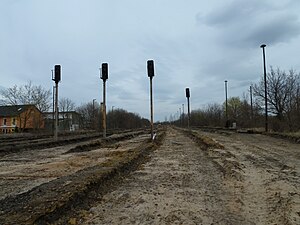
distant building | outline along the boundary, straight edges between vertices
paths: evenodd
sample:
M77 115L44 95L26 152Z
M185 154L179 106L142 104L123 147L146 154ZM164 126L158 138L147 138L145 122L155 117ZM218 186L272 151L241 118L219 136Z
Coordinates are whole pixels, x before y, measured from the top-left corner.
M21 131L30 131L44 128L44 119L41 111L34 105L13 105L11 106L0 106L0 132L3 133L9 133Z
M59 112L59 117L58 115L59 121L58 119L59 125L58 123L59 130L64 131L73 131L77 130L81 128L81 122L80 124L81 119L81 115L75 111L70 111L66 112ZM47 113L43 113L45 120L45 126L47 130L51 130L54 129L54 122L55 118L53 112L45 112Z

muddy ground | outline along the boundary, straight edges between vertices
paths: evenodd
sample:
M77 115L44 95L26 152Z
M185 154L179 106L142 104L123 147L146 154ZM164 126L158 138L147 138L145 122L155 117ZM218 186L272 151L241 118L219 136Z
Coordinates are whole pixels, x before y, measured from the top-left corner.
M112 143L87 148L89 142L39 150L35 150L5 155L0 161L0 224L145 224L231 224L262 224L292 225L300 224L300 145L284 140L257 134L241 134L230 132L203 132L197 129L190 132L169 127L164 138L163 131L158 131L159 140L155 143L149 141L149 135L140 135Z

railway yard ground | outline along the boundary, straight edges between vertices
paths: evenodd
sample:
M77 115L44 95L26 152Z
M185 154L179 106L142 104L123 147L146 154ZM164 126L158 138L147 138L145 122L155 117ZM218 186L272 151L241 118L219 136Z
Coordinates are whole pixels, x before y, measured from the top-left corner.
M6 225L15 224L69 224L73 225L112 224L172 224L197 225L300 225L300 144L281 138L258 134L242 133L226 130L215 130L205 131L199 128L189 130L180 128L162 126L156 132L155 141L150 140L149 131L128 131L112 135L104 139L97 133L64 136L55 142L51 137L33 138L0 138L0 224Z

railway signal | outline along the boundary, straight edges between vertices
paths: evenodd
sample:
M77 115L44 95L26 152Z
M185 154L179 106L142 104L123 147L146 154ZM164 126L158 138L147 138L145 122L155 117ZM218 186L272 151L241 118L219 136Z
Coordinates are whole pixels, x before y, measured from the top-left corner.
M190 128L190 90L191 89L187 88L186 88L185 92L186 90L186 95L188 107L188 128Z
M100 78L103 80L103 103L102 112L103 128L103 137L106 138L106 81L108 78L108 63L102 63Z
M153 129L153 97L152 84L152 80L154 76L154 61L152 60L148 60L147 63L147 68L148 76L150 79L150 106L151 122L151 138L153 141L154 136Z
M55 83L55 124L54 139L57 140L58 136L58 104L58 83L60 82L61 78L61 65L55 65L54 68L54 77L52 72L52 79Z

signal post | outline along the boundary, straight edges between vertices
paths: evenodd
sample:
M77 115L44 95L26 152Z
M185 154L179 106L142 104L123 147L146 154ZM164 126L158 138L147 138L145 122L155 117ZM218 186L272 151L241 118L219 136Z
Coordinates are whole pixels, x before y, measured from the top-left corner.
M153 97L152 84L152 80L154 76L154 61L152 60L148 60L147 63L147 68L148 76L150 79L150 106L151 122L151 138L153 141L154 136L153 127Z
M189 88L186 88L186 95L188 107L188 128L190 128L190 92Z
M54 78L52 73L52 79L55 83L55 126L54 135L54 139L57 140L58 136L58 115L59 117L58 108L58 83L60 82L61 78L61 65L55 65L54 70Z
M103 104L102 113L103 129L103 138L106 138L106 81L108 78L108 63L102 63L101 72L101 78L103 81Z

